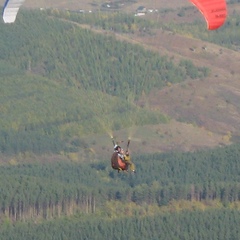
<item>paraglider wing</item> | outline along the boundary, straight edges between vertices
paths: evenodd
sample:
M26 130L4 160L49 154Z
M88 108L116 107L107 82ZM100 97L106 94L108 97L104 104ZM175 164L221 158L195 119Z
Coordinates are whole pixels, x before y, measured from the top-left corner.
M227 11L226 0L190 0L199 10L203 15L204 16L207 23L208 29L209 30L214 30L218 28L223 25L226 19L227 15Z
M20 7L24 2L26 0L6 0L6 1L3 8L3 19L5 23L13 23L15 21L18 11Z

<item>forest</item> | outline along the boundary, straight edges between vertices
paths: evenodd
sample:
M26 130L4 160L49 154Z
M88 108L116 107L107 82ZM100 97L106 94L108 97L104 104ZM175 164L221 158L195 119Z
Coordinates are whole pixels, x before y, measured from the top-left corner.
M136 174L128 173L118 173L110 168L110 160L87 156L88 161L75 161L67 156L80 151L93 148L85 140L86 135L103 133L105 125L116 130L126 128L132 124L139 126L169 122L169 117L159 112L152 111L146 106L138 106L135 100L154 89L160 89L169 84L181 83L187 79L192 81L207 77L212 69L198 67L188 60L180 61L178 65L170 58L149 51L140 46L116 40L111 34L103 35L75 24L87 24L93 28L111 29L116 32L128 32L145 28L152 34L151 29L156 27L177 29L184 31L194 27L200 36L201 28L197 22L193 24L165 26L152 25L149 21L136 20L126 15L114 16L114 22L103 13L86 16L71 12L62 12L54 10L41 11L25 10L19 14L18 22L13 25L0 24L0 81L1 85L0 92L0 149L1 153L0 178L0 229L1 239L141 239L239 239L240 212L240 144L236 143L232 145L192 152L173 152L145 154L138 154L132 157L137 169ZM221 44L229 45L229 38L233 43L238 31L233 30L237 25L237 17L228 21L229 28L224 28L222 37L232 30Z
M239 159L240 145L236 145L193 153L170 153L137 156L134 160L137 165L137 174L113 172L110 168L108 162L85 163L61 162L24 164L13 166L1 166L1 182L0 216L2 223L0 228L1 236L10 236L14 239L21 239L27 236L31 239L63 239L67 238L74 239L88 239L103 239L111 233L113 239L119 233L118 240L131 235L133 239L144 239L149 238L170 239L174 236L178 240L182 234L188 239L192 239L191 234L195 234L197 240L203 236L212 236L212 239L222 239L230 234L234 240L239 238L238 224L239 226L240 194L239 174L240 168ZM159 232L159 225L165 230ZM189 224L194 219L195 225ZM205 232L207 223L209 231ZM179 221L177 229L176 221ZM126 227L126 231L120 231ZM203 225L198 225L199 221Z

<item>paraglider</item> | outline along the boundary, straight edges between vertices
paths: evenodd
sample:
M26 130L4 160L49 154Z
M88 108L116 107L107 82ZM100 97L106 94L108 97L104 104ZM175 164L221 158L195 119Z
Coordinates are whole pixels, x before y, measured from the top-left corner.
M227 15L227 11L226 0L190 0L190 2L194 4L204 16L207 23L207 26L208 30L214 30L222 26L224 23L226 19Z
M118 172L123 171L128 171L128 169L129 167L131 172L135 172L135 165L131 162L129 153L128 149L130 144L130 140L128 140L127 147L127 149L125 153L124 153L122 148L119 145L115 144L115 142L112 137L112 139L114 147L114 152L111 158L111 165L113 169L118 170Z
M6 1L3 8L3 21L6 23L11 23L15 22L17 14L19 10L19 9L24 2L26 0L6 0Z

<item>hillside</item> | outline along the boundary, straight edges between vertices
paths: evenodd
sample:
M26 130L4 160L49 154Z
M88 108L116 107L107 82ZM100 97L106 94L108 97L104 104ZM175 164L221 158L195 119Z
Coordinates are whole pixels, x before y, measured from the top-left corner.
M154 42L149 38L144 38L143 41L160 51L172 56L176 59L181 58L191 59L196 64L202 66L208 66L211 70L211 76L203 80L193 81L189 81L184 84L179 84L175 86L168 87L158 92L154 91L149 96L149 105L155 109L160 109L176 119L179 119L196 124L212 132L216 132L222 134L230 132L234 135L239 135L240 112L239 111L239 91L240 87L239 78L240 71L238 66L240 59L238 52L206 42L197 39L181 36L177 34L165 33L158 33L156 41L161 42L161 44ZM161 98L161 101L156 100Z
M173 133L172 146L177 148L181 147L192 151L197 145L202 148L201 140L209 146L221 144L226 144L239 139L240 131L239 125L240 121L240 111L239 104L240 100L239 91L240 87L239 78L240 71L239 68L240 56L238 50L238 44L234 50L210 42L214 38L214 33L209 33L204 29L205 41L193 36L189 31L182 34L176 30L170 30L156 29L151 34L140 32L129 35L124 35L115 33L115 38L144 46L147 49L169 56L176 62L186 59L191 60L196 66L211 68L211 74L209 77L195 81L188 80L184 83L168 86L159 91L155 90L150 93L147 97L139 101L140 106L144 102L148 105L150 109L158 110L170 116L177 121L189 123L189 128L185 131L186 135L182 136L186 145L178 144L177 136ZM188 22L200 21L204 26L203 16L193 7L181 9L179 5L175 5L176 10L155 15L147 14L145 18L155 21L164 21L163 26L169 26L173 20L175 24L180 26ZM238 8L237 4L228 6L229 15L234 14L234 10ZM164 142L159 142L158 144L162 150L171 148L170 145L166 146ZM199 131L203 133L200 141L199 137L195 133ZM187 144L188 140L193 143L191 147ZM183 17L177 14L182 11L184 12ZM215 35L219 37L221 29ZM214 138L215 134L221 138ZM169 131L175 128L171 126ZM195 126L191 131L192 125ZM195 142L198 138L198 143Z
M167 27L160 29L155 29L150 34L142 32L136 32L133 34L123 34L113 33L118 40L125 41L142 46L146 49L168 56L177 63L184 59L189 60L199 67L206 67L211 69L211 74L206 78L202 78L196 81L188 80L183 84L176 84L166 87L160 91L154 90L139 101L139 105L146 105L155 111L159 110L164 113L175 119L178 123L175 127L174 124L165 126L168 130L158 127L158 132L172 132L172 138L165 141L159 141L157 136L155 140L156 144L153 148L160 146L158 150L163 151L166 149L178 149L193 150L200 147L229 144L239 138L239 128L240 114L238 104L239 100L239 68L238 66L240 59L237 48L231 50L222 45L211 43L212 39L222 37L220 30L215 33L207 32L203 18L197 10L187 4L186 8L181 8L182 6L175 5L176 10L166 12L163 10L157 15L147 14L145 18L152 21L160 22L164 21L162 25ZM176 27L189 23L197 21L203 26L200 31L204 31L205 40L195 37L191 32L192 28L182 33L177 31ZM180 134L184 144L178 139L173 128L179 129L178 124L183 130L182 122L188 123L188 130L184 130L186 134ZM229 5L229 15L233 14L238 5ZM175 29L170 31L172 20L175 23ZM144 148L144 151L153 150L150 143L149 149ZM202 136L197 136L196 132L201 132ZM185 14L179 15L180 12ZM202 142L207 144L202 145Z
M240 239L239 224L240 199L239 88L239 58L240 34L238 30L240 16L234 11L225 26L218 31L209 33L201 16L193 7L183 6L179 0L173 8L168 1L158 1L159 6L163 3L168 7L154 15L150 13L141 18L135 18L132 13L143 1L123 1L120 14L100 8L100 1L80 2L86 6L94 6L97 11L84 14L76 12L79 7L79 2L71 1L71 10L66 11L68 2L55 1L45 2L47 9L32 9L41 7L42 1L35 2L28 0L21 10L15 23L10 25L0 22L0 103L0 230L1 240L18 239L54 239L59 240L74 239L165 239L211 239L215 240ZM136 165L136 172L120 172L112 170L110 161L113 149L111 135L126 149L127 137L131 138L130 150L132 154L132 160ZM148 1L149 7L157 1Z
M195 132L202 131L202 141L211 145L215 142L216 145L224 143L224 139L231 135L230 140L236 140L240 134L239 124L240 120L240 110L238 104L240 102L239 95L240 84L238 80L240 72L239 67L240 57L238 51L234 50L191 36L191 33L183 34L171 31L155 30L153 35L138 33L127 35L114 35L119 39L139 44L150 50L166 55L178 62L182 59L190 59L195 65L208 67L211 71L211 75L207 78L196 81L190 81L185 84L178 84L158 91L154 91L142 100L146 102L149 107L155 110L159 110L175 119L189 123L189 130L185 131L188 135L184 141L185 143L189 139L194 142L192 146L198 145L199 137L195 138ZM201 22L204 27L205 25L202 15L188 2L170 1L151 1L145 2L137 1L137 2L129 4L122 8L121 11L125 11L134 12L138 6L142 5L154 9L159 9L159 15L146 14L146 18L155 21L164 21L165 25L172 22L179 23L193 22L197 20ZM230 16L239 5L228 5L228 10ZM157 144L163 146L163 149L172 147L162 141ZM182 7L186 7L183 16L177 14L182 11ZM173 145L176 145L178 141L173 137ZM187 143L185 149L193 149ZM176 10L165 12L164 9L175 9ZM195 126L192 132L191 125ZM172 129L175 127L169 126L169 130ZM102 1L97 1L99 6Z
M180 34L176 32L157 30L155 37L146 36L136 37L135 40L142 43L160 52L172 57L177 61L183 58L191 59L193 63L199 66L205 66L211 68L211 74L208 78L195 81L188 81L184 84L180 84L166 88L158 92L154 91L149 96L149 103L152 108L159 109L168 114L176 119L193 123L212 132L216 132L222 134L230 132L234 135L239 136L239 123L240 119L239 104L240 99L239 94L240 85L239 80L240 70L239 68L240 56L238 51L234 50L192 37L191 33L185 34ZM181 18L181 22L187 21L191 15L191 10L187 10L185 16ZM237 6L229 6L230 15L233 12L230 10ZM156 100L161 98L161 101Z
M117 128L113 126L115 120L102 120L101 125L106 125L106 121L108 125L104 135L99 134L95 135L90 134L89 137L84 136L87 144L94 152L98 152L107 157L112 150L109 144L109 135L113 134L122 140L128 137L132 137L132 152L150 152L154 151L158 152L179 149L185 151L192 151L200 148L213 147L219 145L226 145L238 139L239 133L239 86L238 78L239 74L239 69L238 65L240 58L237 51L191 36L191 33L178 32L170 28L152 29L150 34L146 32L137 31L132 34L111 33L111 32L98 29L91 29L86 25L78 24L79 29L83 27L89 31L107 34L112 37L122 41L141 46L147 50L167 56L176 64L186 60L190 61L197 66L211 69L211 74L207 77L202 77L193 81L189 78L183 83L171 83L160 89L154 88L149 93L141 95L139 93L137 103L140 107L144 106L154 114L160 113L173 119L168 123L149 125L139 128L134 120L130 119L129 123L125 124L126 130L118 130L119 124ZM183 3L176 4L172 10L163 10L173 7L164 2L159 3L148 1L147 7L154 6L162 11L158 14L146 14L146 20L155 21L166 26L174 20L174 24L180 24L199 20L203 27L205 26L201 15L188 3ZM66 9L66 3L50 3L38 1L37 3L27 1L23 8L31 7L41 7L43 3L47 7L54 8L57 6L61 9ZM134 12L137 6L143 3L142 2L131 2L121 9L122 12L126 11L130 11ZM34 74L43 72L44 67L40 64L32 69ZM87 0L82 6L94 6L98 9L101 5L100 1L95 4L90 4ZM64 130L72 132L71 128L76 129L76 124L72 123ZM148 72L143 75L143 83L146 87L148 84L146 77ZM102 71L97 70L101 80L105 78ZM76 10L79 6L73 2L71 9ZM65 75L64 71L54 77L60 78ZM100 88L104 89L106 83L100 83ZM132 69L130 73L132 76L136 70ZM184 14L179 15L179 11L184 11ZM74 82L73 84L79 87L78 83ZM97 114L98 122L101 117ZM95 144L91 145L94 140ZM65 70L69 67L65 66ZM71 22L76 26L76 23Z

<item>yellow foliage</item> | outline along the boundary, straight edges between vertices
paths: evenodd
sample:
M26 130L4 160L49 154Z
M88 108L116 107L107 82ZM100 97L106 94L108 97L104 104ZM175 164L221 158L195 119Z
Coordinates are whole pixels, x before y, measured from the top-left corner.
M230 130L229 132L228 130L227 135L231 138L232 135Z
M13 128L11 129L18 130L19 129L19 125L21 125L17 122L12 122L11 127Z
M158 206L157 204L153 204L143 203L139 205L133 202L110 201L106 203L104 211L102 214L106 214L110 218L116 218L130 216L153 216L160 213L179 212L187 210L188 211L204 211L208 209L220 209L225 208L223 204L220 200L198 201L178 200L172 200L168 205L164 206ZM240 210L240 201L229 204L229 208L233 209Z
M229 204L229 208L232 209L234 209L240 211L240 203L238 200L237 202L233 202Z
M149 216L153 216L157 213L160 212L160 207L159 206L155 204L149 205L147 204L146 208L145 215Z
M208 136L212 137L213 135L213 133L209 131L208 130L208 134L207 132Z
M228 135L224 135L222 138L223 141L225 142L229 142L230 141L230 137Z
M59 14L59 10L58 9L54 9L50 11L52 12L51 13L55 14Z
M13 166L14 166L18 165L18 161L17 163L16 159L13 158L9 160L9 164Z
M72 152L67 154L69 159L73 161L78 161L79 160L78 155L78 153L76 152Z
M112 218L116 218L129 216L140 215L147 215L147 209L142 206L135 204L137 203L132 202L124 203L120 201L110 201L106 203L106 208L104 212L106 213L108 217Z
M136 32L138 28L136 24L131 24L130 28L132 32Z
M172 86L172 83L171 82L167 82L167 86L170 87Z
M227 135L224 135L222 139L226 142L229 142L231 140L232 136L231 132L229 131L225 134Z
M123 24L123 28L125 32L126 31L127 32L129 28L127 24Z

